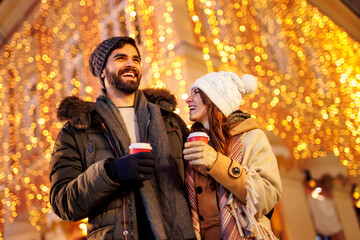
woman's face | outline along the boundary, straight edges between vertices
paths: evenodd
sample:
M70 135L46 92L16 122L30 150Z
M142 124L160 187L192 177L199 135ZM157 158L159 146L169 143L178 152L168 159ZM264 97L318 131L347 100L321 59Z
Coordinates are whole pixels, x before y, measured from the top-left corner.
M193 88L190 95L186 100L187 105L188 103L190 117L188 118L192 121L198 122L202 124L208 131L209 127L208 118L208 113L207 108L204 104L201 98L198 88Z

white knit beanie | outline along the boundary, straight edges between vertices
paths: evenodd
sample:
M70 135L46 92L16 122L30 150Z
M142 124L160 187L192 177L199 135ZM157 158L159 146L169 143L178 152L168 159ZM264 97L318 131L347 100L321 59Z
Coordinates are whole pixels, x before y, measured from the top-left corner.
M221 71L219 72L215 72L209 73L202 77L198 78L192 86L191 89L196 88L194 87L201 89L226 117L227 117L233 112L239 109L242 99L246 94L250 94L256 91L257 87L257 80L253 75L244 74L240 79L236 73L225 71Z

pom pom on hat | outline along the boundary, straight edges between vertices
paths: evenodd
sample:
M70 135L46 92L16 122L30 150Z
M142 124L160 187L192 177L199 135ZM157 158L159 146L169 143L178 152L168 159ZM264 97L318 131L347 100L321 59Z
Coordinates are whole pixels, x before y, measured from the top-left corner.
M225 71L218 72L213 72L205 75L205 76L198 78L192 86L191 89L195 87L201 89L226 117L227 117L233 112L239 109L242 99L246 94L250 94L255 92L257 88L257 80L253 75L244 74L240 79L236 73Z
M237 82L238 86L241 86L241 84L244 86L244 91L242 91L242 95L250 94L254 93L257 89L257 79L253 76L248 74L244 74L241 78L241 83L238 83Z

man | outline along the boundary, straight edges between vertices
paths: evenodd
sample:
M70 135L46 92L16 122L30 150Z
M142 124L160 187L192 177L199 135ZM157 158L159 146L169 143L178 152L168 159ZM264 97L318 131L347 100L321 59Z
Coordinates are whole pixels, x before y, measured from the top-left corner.
M99 78L103 87L102 92L95 103L85 102L75 97L70 97L63 100L58 109L59 120L67 120L56 141L51 161L50 179L51 183L50 199L54 212L64 220L75 221L88 217L88 239L190 239L195 237L189 212L180 178L172 159L170 146L159 107L147 101L142 91L138 89L141 77L141 57L134 40L127 37L114 37L106 40L99 44L90 57L90 68L92 73ZM128 155L130 142L148 142L153 147L151 152Z

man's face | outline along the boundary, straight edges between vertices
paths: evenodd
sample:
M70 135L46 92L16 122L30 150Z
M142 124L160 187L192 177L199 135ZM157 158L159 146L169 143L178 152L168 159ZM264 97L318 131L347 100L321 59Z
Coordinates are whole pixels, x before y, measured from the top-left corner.
M141 58L137 52L135 47L129 44L125 44L122 48L114 49L108 58L104 71L106 87L113 87L122 92L129 94L134 93L138 88L140 84L140 80L142 75Z

